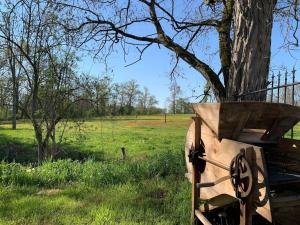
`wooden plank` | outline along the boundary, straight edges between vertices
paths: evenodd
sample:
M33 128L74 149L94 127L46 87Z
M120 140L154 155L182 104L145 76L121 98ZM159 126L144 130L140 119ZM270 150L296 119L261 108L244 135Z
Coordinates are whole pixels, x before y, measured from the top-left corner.
M190 149L194 147L195 133L195 122L193 121L190 126L187 133L186 137L185 150L185 158L186 162L187 174L185 175L192 184L192 180L193 166L191 162L189 162L189 157Z
M200 205L200 210L203 212L207 212L214 209L221 207L226 206L238 201L237 199L231 196L224 194L220 194L222 195L217 196L214 198L208 200L203 204Z
M200 181L200 177L199 166L198 161L196 161L193 166L192 175L192 222L194 222L197 218L195 212L198 209L199 205L200 194L200 190L201 189L197 188L197 183L201 182ZM194 125L194 148L195 150L199 150L200 148L200 139L201 141L200 134L201 130L200 125L201 127L201 122L199 117L194 117L193 119L194 121Z
M300 152L300 140L289 139L287 138L282 138L278 143L279 149L282 148L284 148L285 152L287 150L292 151L296 151Z
M200 210L196 210L195 213L196 217L200 220L203 225L212 225L208 219L204 216Z
M239 121L236 125L234 130L232 134L232 139L235 140L240 136L242 130L245 126L245 125L247 122L251 114L251 112L242 112L239 116Z
M201 135L201 121L200 117L193 117L193 118L195 125L195 134L194 138L195 150L199 150L200 149Z
M291 225L299 225L300 223L300 207L296 206L294 207L287 207L275 208L274 211L274 219L276 222L276 224Z
M300 195L293 195L291 196L286 196L278 197L271 199L272 207L273 209L277 208L288 207L296 206L300 206Z
M240 202L240 225L252 225L252 217L255 211L254 206L253 206L255 194L255 190L254 186L251 191L249 195L244 201L245 202ZM245 158L247 162L251 165L255 165L256 162L255 161L254 155L255 155L254 149L251 147L250 147L245 150ZM257 168L253 168L252 173L254 183L257 179L256 171L254 170Z
M300 174L300 141L298 140L284 139L284 138L279 141L277 145L275 145L269 146L265 148L267 158L268 166L277 168L276 167L284 169L293 173Z
M295 125L297 124L299 120L292 117L278 117L274 122L271 127L267 129L265 133L262 137L261 139L264 140L270 140L270 141L279 139Z
M237 137L237 141L246 143L251 144L274 144L278 143L276 141L264 140L261 139L264 134L267 131L264 129L243 129L240 134L238 138Z
M205 103L203 104L193 104L192 106L196 114L201 118L202 122L206 124L206 126L208 126L212 132L218 136L219 115L220 109L220 104L216 103L217 104Z
M226 138L232 139L236 127L239 126L241 120L240 115L244 113L251 113L248 120L244 125L245 128L250 129L268 129L274 123L274 119L281 118L289 118L289 122L285 122L282 126L284 127L281 132L287 129L288 130L295 123L300 120L300 107L283 104L274 103L256 102L227 102L225 103L215 103L193 104L193 108L196 113L200 116L203 121L212 131L219 139ZM234 135L237 136L236 132Z
M268 165L266 163L264 151L262 148L256 149L258 148L254 147L255 155L254 154L254 159L256 164L252 169L254 180L254 190L253 190L256 195L253 196L254 200L256 204L256 212L266 219L271 223L273 222L271 209L269 196L270 190L269 186L268 173L266 165Z

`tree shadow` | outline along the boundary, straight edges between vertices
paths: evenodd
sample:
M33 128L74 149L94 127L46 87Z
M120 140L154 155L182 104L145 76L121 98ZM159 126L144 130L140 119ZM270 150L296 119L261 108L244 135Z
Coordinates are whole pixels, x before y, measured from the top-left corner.
M37 148L34 142L30 143L21 141L22 140L14 138L1 134L0 135L0 161L13 162L21 163L22 164L37 163ZM73 145L63 144L57 146L58 148L57 155L56 153L52 160L65 159L69 159L74 160L85 161L89 159L92 159L96 161L104 161L104 151L96 151L98 152L93 151L83 150Z
M2 161L12 162L27 163L31 163L36 162L37 154L36 148L34 144L35 143L29 143L23 142L15 138L0 134L0 160Z
M54 158L55 160L60 159L68 159L81 161L85 161L89 159L92 159L96 161L103 161L104 159L104 152L99 150L97 152L89 150L83 150L78 147L73 146L75 145L65 144L60 144L58 147L58 152L55 156Z

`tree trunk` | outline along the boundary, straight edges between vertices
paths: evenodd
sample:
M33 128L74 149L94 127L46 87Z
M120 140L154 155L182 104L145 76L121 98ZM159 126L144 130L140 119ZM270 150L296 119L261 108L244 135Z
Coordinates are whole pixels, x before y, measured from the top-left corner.
M52 143L51 156L52 159L55 158L55 157L57 153L57 149L56 136L56 128L55 125L52 131L51 138Z
M271 37L273 21L273 10L277 0L240 0L235 2L234 17L234 37L232 49L232 57L228 85L226 89L227 100L233 101L240 100L266 100L266 92L262 92L257 94L246 95L241 97L240 95L265 88L266 88L268 76L271 50Z
M44 159L44 155L45 151L43 143L43 139L42 132L39 125L38 126L37 122L33 121L33 125L35 133L36 141L37 141L37 145L38 165L40 165Z
M16 120L17 120L18 102L19 93L18 82L19 82L17 78L16 71L16 61L14 57L11 52L11 54L9 57L9 62L11 75L13 88L12 93L13 100L12 105L12 129L15 130L16 130L17 124Z
M17 81L13 79L13 103L12 108L13 106L12 111L12 129L15 130L16 130L17 126L17 118L18 102L18 88L16 82Z

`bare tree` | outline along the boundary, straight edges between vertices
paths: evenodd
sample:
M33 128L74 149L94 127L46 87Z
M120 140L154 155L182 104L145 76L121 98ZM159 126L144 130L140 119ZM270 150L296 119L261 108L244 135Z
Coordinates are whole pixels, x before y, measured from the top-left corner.
M181 89L179 85L177 84L176 80L173 80L171 83L170 88L169 86L170 94L170 103L171 103L170 107L172 111L173 114L176 114L177 104L178 97L181 93Z
M146 114L151 113L151 109L153 109L158 102L154 95L151 95L148 88L146 87L145 86L141 92L140 90L140 93L138 97L138 101L137 110L142 114Z
M21 62L23 57L19 50L8 40L14 40L16 35L20 35L15 33L15 30L18 30L18 23L17 18L14 13L11 9L14 4L6 0L4 4L8 11L2 11L1 16L3 20L3 24L2 30L8 38L3 40L1 44L2 54L2 60L4 60L6 66L5 70L9 73L9 77L11 78L12 88L11 92L12 96L12 104L11 102L12 110L12 129L16 129L17 125L17 117L19 106L19 92L20 84L22 77L22 72L21 68L17 62L17 61Z
M114 46L118 43L127 55L129 46L134 46L140 55L134 63L142 59L142 54L153 45L163 46L176 55L175 67L181 59L205 77L211 87L215 96L218 101L231 100L237 100L242 93L252 91L266 87L270 60L271 37L274 15L279 15L294 19L295 24L290 31L295 32L298 28L298 22L299 0L268 0L264 1L256 0L250 0L198 1L194 0L188 1L180 1L168 0L164 1L150 0L139 0L135 1L129 0L96 1L88 0L83 2L79 1L57 0L58 5L61 12L69 12L72 17L65 16L61 17L68 22L63 24L68 31L82 35L84 42L93 40L98 46L96 54L103 53L105 57L114 50ZM213 68L205 56L207 52L204 44L213 42L217 43L219 55L220 68ZM253 100L265 99L265 94L250 95ZM293 34L295 41L298 38Z
M161 112L161 110L159 108L158 109L156 105L158 104L158 101L154 95L150 95L148 99L147 106L147 113L151 114L154 113Z
M1 77L0 75L0 115L5 119L9 118L8 117L9 104L10 100L9 92L11 84L10 83L8 78L2 75Z
M189 102L188 103L188 99L184 98L178 98L176 102L176 109L177 113L190 113L194 112L192 110L192 108Z
M149 89L146 87L144 87L140 94L138 98L138 107L139 107L142 114L145 114L147 110L149 97L150 93L149 94Z
M97 116L105 116L107 112L109 101L110 96L111 92L111 79L109 76L105 76L101 78L94 79L93 83L95 103L96 108L96 112Z
M134 107L134 105L136 101L139 94L139 90L138 88L139 86L135 80L129 80L129 81L125 83L125 87L126 101L126 111L128 114L132 114Z
M0 38L16 50L11 52L21 54L22 60L16 54L12 54L13 59L22 70L26 78L26 86L23 100L19 107L25 115L32 123L34 130L38 148L38 161L41 162L55 152L55 148L52 152L48 152L50 139L55 147L55 127L62 118L71 102L76 100L72 95L76 89L76 83L72 82L74 75L72 70L75 66L75 58L72 49L68 44L69 39L64 38L63 31L58 26L54 25L57 18L55 11L49 1L21 0L17 1L9 1L2 14L0 32ZM5 27L7 20L5 15L10 14L18 24L14 26L14 34L13 37Z

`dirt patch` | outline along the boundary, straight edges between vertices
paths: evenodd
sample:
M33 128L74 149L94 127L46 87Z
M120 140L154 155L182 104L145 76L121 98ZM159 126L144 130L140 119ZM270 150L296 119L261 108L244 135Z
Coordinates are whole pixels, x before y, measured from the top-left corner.
M131 122L127 123L127 126L133 127L146 126L160 126L165 123L162 121L137 121L135 122Z
M162 120L163 121L143 121L129 122L128 121L127 126L132 127L143 127L141 126L149 127L162 126L167 125L171 125L177 127L188 127L190 125L191 121L170 121L166 123Z
M135 156L131 158L134 160L142 161L147 159L147 156L142 155L140 156Z
M59 193L63 190L59 189L45 189L47 190L42 190L37 193L37 195L44 195L51 196Z
M160 199L165 197L166 195L166 194L165 190L164 190L160 188L157 188L159 189L146 193L146 195L144 196L151 198Z

